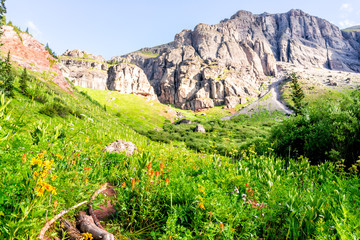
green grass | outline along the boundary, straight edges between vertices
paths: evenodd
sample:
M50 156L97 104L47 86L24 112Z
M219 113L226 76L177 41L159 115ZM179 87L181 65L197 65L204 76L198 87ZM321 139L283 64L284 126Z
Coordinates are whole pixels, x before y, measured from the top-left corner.
M149 58L155 58L159 56L159 53L154 53L150 51L140 51L140 53Z
M359 32L360 32L360 25L356 26L355 26L344 29L341 31L350 32L354 32L352 31Z
M75 60L80 61L89 62L104 63L100 61L99 61L95 59L89 58L85 56L81 58L82 57L78 57L62 56L58 56L58 59L61 60Z
M80 91L84 92L104 106L106 106L106 109L114 114L116 114L120 121L133 128L137 130L150 130L155 129L162 128L164 123L166 119L171 120L175 117L177 117L173 114L169 114L174 110L169 110L167 106L160 103L156 101L148 101L145 97L129 94L121 94L117 92L113 91L105 91L76 87Z
M316 102L322 99L326 98L332 101L333 99L334 101L338 100L345 95L347 91L341 91L343 92L325 86L319 85L315 85L305 80L301 79L299 79L299 83L303 90L305 95L304 101L312 105L316 104ZM288 106L292 106L293 102L291 98L291 92L290 81L284 81L281 86L281 100Z
M202 120L196 119L190 124L165 124L162 131L151 131L145 132L146 136L155 141L160 141L168 143L175 141L184 142L186 146L199 152L209 153L213 154L218 153L225 156L239 156L241 151L248 148L250 145L255 144L257 152L267 152L270 145L267 140L270 135L271 128L278 124L281 119L285 117L282 113L262 111L252 116L241 115L226 121L222 121L218 119ZM193 132L197 124L202 124L207 132L205 133L201 133Z

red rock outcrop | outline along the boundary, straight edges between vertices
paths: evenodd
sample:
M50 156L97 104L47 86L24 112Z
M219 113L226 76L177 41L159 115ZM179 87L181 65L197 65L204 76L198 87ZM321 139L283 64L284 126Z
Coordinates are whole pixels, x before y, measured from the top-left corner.
M11 60L16 62L20 66L39 73L44 75L43 80L51 80L62 88L66 91L71 92L72 90L71 86L66 80L63 75L57 60L52 57L45 49L44 45L39 42L33 37L29 34L25 33L17 33L12 26L2 26L3 33L1 37L1 41L3 45L1 48L3 55L5 55L10 51Z

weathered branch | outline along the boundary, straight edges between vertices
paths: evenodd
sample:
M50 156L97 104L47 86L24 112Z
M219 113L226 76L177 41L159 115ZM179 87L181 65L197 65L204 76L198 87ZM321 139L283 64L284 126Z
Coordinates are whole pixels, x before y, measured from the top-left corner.
M92 203L96 197L98 195L102 192L106 190L108 186L108 183L105 183L96 191L90 199L88 205L89 209L88 212L89 214L93 219L96 226L103 230L105 230L100 223L98 219L94 213L93 210Z
M84 238L80 232L79 230L72 226L72 225L69 220L65 219L61 219L60 222L61 222L61 226L64 231L66 231L66 234L69 240L84 240Z
M98 195L102 192L106 190L108 186L108 183L106 183L102 185L93 195L90 199L89 202L89 204L93 204L92 203L97 196Z
M115 240L115 239L114 235L98 227L91 216L87 215L83 212L80 212L76 217L77 221L76 226L80 231L80 232L87 233L91 233L94 240Z
M102 229L105 230L100 223L99 220L94 212L91 204L89 202L88 207L89 207L88 211L88 214L93 218L94 222L96 225L97 226Z
M71 209L61 211L60 213L55 216L49 221L47 222L41 230L37 238L43 240L47 239L45 237L46 230L47 231L50 227L53 223L54 223L65 214L67 213L71 210L75 209L80 206L86 203L88 203L88 201L84 201L80 203L70 208ZM89 201L89 205L92 204L93 201L96 197L98 195L106 189L108 185L109 184L105 183L93 194ZM97 218L95 217L97 221L98 222Z
M54 222L55 222L61 217L65 214L74 209L75 209L80 206L88 202L89 201L84 201L80 203L70 208L71 209L61 211L60 213L55 216L45 224L43 228L41 230L37 238L43 240L45 239L44 236L46 232Z

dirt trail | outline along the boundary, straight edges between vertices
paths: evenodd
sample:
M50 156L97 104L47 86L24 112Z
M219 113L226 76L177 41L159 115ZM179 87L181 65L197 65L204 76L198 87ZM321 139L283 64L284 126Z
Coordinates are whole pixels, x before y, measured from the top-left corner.
M266 109L270 111L281 111L285 113L286 114L290 114L294 112L281 102L280 97L280 91L279 86L282 81L283 81L283 77L281 75L273 82L272 82L268 89L267 93L263 95L263 96L254 102L246 106L237 112L231 115L225 117L220 120L229 120L232 118L241 114L246 114L251 115L257 112L262 109Z

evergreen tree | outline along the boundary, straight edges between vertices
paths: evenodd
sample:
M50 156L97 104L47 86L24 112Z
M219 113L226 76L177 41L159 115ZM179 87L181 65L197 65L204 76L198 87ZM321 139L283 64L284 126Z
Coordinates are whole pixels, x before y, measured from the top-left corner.
M0 60L0 91L4 93L5 95L9 97L13 97L13 91L14 85L13 87L14 80L14 76L12 72L11 65L10 56L10 52L8 52L7 58L4 60Z
M28 83L30 79L28 73L27 75L27 70L25 67L22 74L20 77L19 83L20 85L20 90L24 95L28 95L27 94Z
M45 47L45 48L49 53L51 55L56 59L57 59L57 56L55 52L53 51L51 51L53 50L49 47L48 42Z
M1 0L0 3L0 28L3 25L7 24L6 23L5 13L7 12L5 4L5 0Z
M302 88L301 87L298 80L298 76L294 73L292 73L291 75L290 73L291 83L292 92L291 94L292 100L294 103L294 109L295 115L303 115L303 109L305 105L304 101L305 95Z

